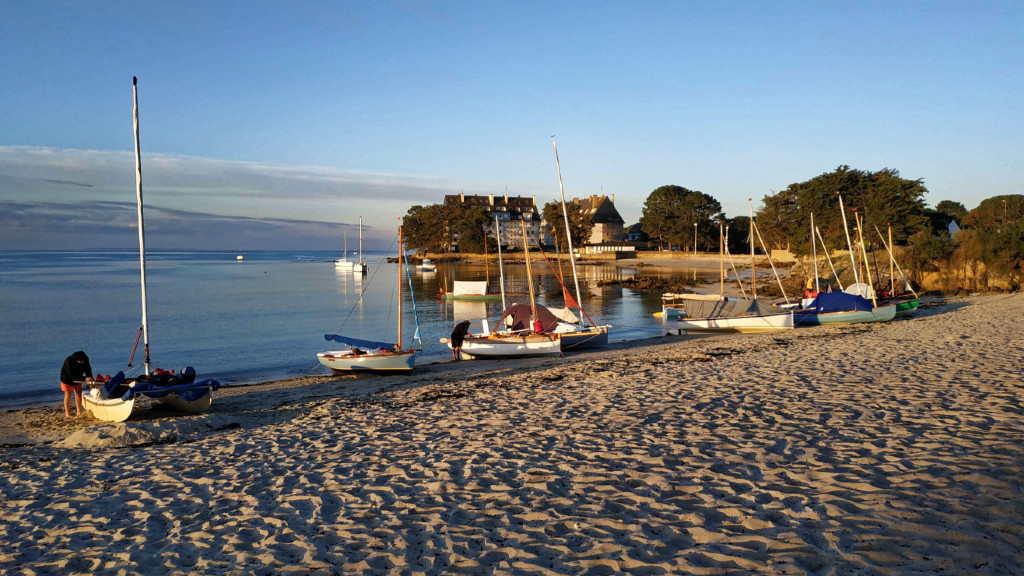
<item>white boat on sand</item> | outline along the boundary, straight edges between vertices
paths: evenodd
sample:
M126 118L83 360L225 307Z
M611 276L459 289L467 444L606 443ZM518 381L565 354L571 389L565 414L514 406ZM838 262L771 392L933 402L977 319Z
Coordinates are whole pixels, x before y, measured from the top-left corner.
M211 379L196 382L194 369L187 367L178 374L157 369L151 373L149 349L146 287L145 234L141 172L141 154L139 140L137 81L133 77L135 147L140 268L142 323L139 332L144 348L144 374L133 379L127 378L123 372L119 372L106 383L90 383L88 392L83 395L83 403L87 411L102 421L123 422L129 418L134 408L136 399L140 394L159 400L177 410L194 414L205 412L212 405L212 392L220 388L220 383Z
M392 343L359 339L337 334L325 334L325 339L348 345L348 349L327 351L316 354L320 364L330 369L335 374L366 372L377 373L410 373L414 368L418 349L404 349L402 343L402 299L403 271L408 272L402 262L402 247L401 228L399 228L399 257L397 277L397 343ZM418 338L418 328L414 338Z

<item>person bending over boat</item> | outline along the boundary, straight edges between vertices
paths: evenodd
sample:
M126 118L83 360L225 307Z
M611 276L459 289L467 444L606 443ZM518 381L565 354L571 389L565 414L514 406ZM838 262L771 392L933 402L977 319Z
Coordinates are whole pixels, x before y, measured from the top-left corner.
M466 320L456 325L450 336L450 341L452 348L453 360L461 360L461 349L465 338L468 333L470 325L470 320Z
M80 416L83 410L82 381L92 378L92 371L89 359L85 352L80 350L65 359L60 375L61 388L64 394L64 408L66 417L70 419L70 400L73 392L76 402L76 413Z

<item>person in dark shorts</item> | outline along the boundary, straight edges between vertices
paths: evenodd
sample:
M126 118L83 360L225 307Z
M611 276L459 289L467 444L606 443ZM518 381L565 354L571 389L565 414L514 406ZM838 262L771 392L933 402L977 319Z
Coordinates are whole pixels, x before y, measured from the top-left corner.
M451 334L450 341L452 348L453 360L461 360L461 349L465 338L469 331L470 321L466 320L456 325Z
M92 378L92 371L88 356L84 351L77 351L65 359L60 375L61 388L64 393L64 408L66 417L71 418L70 407L71 394L75 395L77 415L81 415L83 409L82 388L81 381Z

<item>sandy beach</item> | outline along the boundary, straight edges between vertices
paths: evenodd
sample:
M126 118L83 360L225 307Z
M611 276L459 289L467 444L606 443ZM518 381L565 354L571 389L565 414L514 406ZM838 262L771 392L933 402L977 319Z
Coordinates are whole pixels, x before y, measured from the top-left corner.
M0 412L0 571L6 574L844 574L1020 574L1024 563L1024 294L954 298L923 308L912 318L876 325L828 326L768 334L685 338L670 336L557 359L431 364L409 377L311 378L221 390L208 414L188 418L156 409L139 411L125 424L105 424L86 418L66 420L59 406Z

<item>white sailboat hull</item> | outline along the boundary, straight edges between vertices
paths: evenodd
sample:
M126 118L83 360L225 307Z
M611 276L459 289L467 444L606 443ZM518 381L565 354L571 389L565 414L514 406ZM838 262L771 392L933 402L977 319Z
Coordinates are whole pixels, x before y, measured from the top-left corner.
M479 337L468 337L463 341L462 351L463 357L470 359L483 358L509 358L557 356L561 356L561 343L558 335L544 334L528 334L526 335L498 335ZM450 340L447 345L451 348Z
M329 351L316 354L319 362L336 374L357 372L408 373L414 369L416 356L416 350L410 350L399 352L387 352L354 354L352 350L342 350L340 351Z
M751 333L785 330L794 328L794 320L792 311L782 313L757 316L747 316L700 318L679 317L675 322L675 328L689 333L711 333L728 332Z
M120 398L102 398L98 389L93 389L83 395L83 403L88 411L99 420L110 422L124 422L130 417L135 403L135 398L128 400L123 400Z

